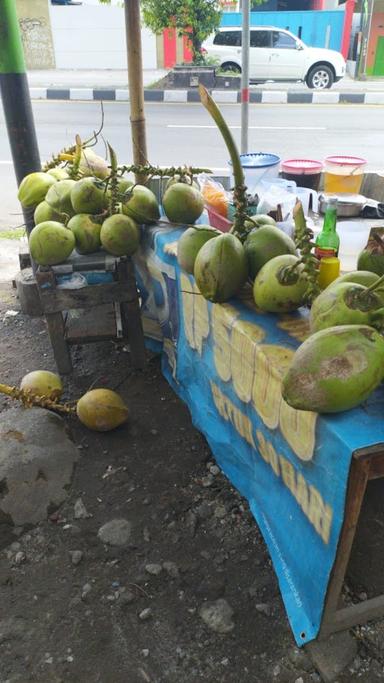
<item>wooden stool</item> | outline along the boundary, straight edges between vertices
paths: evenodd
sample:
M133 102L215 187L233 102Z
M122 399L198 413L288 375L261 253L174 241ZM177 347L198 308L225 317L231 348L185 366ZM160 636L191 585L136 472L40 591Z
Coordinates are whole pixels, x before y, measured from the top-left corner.
M43 312L47 321L49 335L57 367L60 374L69 374L72 370L70 344L81 344L111 339L126 339L130 347L132 363L135 368L143 368L145 363L145 350L139 300L133 264L131 259L126 257L114 257L101 252L92 255L71 257L65 264L49 267L38 267L36 274L36 279ZM76 289L60 288L60 280L65 276L70 276L77 272L95 276L100 282L96 284L89 284ZM74 319L72 313L76 309L82 309L82 315Z

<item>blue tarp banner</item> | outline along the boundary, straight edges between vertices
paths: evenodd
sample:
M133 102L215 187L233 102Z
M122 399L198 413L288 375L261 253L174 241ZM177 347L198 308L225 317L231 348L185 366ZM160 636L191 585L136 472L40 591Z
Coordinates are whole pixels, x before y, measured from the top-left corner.
M143 304L146 334L162 351L163 372L174 389L189 407L194 424L206 437L218 463L230 481L247 499L270 552L291 626L298 646L315 639L319 631L326 592L343 522L345 502L351 458L354 450L384 441L384 391L380 388L362 408L332 416L323 416L290 408L281 398L281 381L297 347L309 333L306 312L282 316L263 314L256 310L250 292L225 304L211 304L200 295L193 278L179 269L176 256L177 241L183 231L156 227L147 229L143 248L136 262Z

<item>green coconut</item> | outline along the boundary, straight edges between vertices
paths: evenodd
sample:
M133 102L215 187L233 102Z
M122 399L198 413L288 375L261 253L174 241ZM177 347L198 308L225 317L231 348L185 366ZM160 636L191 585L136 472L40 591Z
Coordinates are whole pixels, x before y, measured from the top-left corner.
M324 413L335 413L353 408L366 400L371 393L381 383L384 373L384 339L376 330L369 326L361 325L344 325L319 331L308 338L296 351L292 364L283 380L282 395L285 401L294 409Z
M159 206L155 194L148 188L142 185L135 185L122 205L122 209L123 213L131 218L138 223L150 224L157 221L160 217Z
M61 263L67 259L75 247L75 238L73 232L60 223L53 221L46 221L36 226L29 235L29 247L31 255L35 262L41 265L53 265Z
M251 231L245 241L244 246L248 261L250 276L254 279L260 270L268 261L277 256L285 254L296 254L296 249L295 244L292 239L281 230L273 225L267 225L265 224Z
M164 211L168 219L172 222L183 224L190 224L195 222L201 215L204 209L204 199L199 190L185 183L178 182L172 185L165 191L162 201Z
M100 236L103 247L110 253L116 256L131 255L138 249L140 242L140 230L136 222L128 216L121 214L116 214L106 219L102 224Z
M303 305L305 295L307 288L307 281L305 277L302 264L299 265L286 281L284 277L290 267L298 263L298 258L292 254L284 254L275 257L268 261L261 269L257 275L254 283L253 290L254 299L257 306L263 311L275 313L283 313L296 310Z
M56 182L48 191L45 200L49 205L49 206L57 212L65 214L69 216L73 216L75 212L71 200L71 192L76 183L77 182L71 179L67 179Z
M118 181L118 191L119 195L123 195L129 190L133 187L133 181L132 181L127 178L120 178Z
M368 287L373 284L377 281L379 276L377 274L370 271L359 270L345 273L341 275L328 285L327 289L340 283L345 282L360 284L364 286Z
M104 211L108 206L108 196L106 192L105 186L99 179L92 177L86 177L76 182L71 191L71 202L76 214L86 213L87 214L95 215Z
M250 229L255 228L259 228L268 225L272 226L276 226L276 221L272 217L267 214L256 214L246 219L243 226Z
M80 174L84 177L95 177L101 179L105 179L110 173L108 162L104 159L96 154L92 149L88 148L83 150L82 150L79 168Z
M355 324L360 325L369 325L380 324L377 312L382 306L382 301L378 295L374 292L366 292L367 288L360 284L347 282L340 282L339 284L328 287L315 299L312 305L310 317L310 326L312 331L316 332L320 330L341 325Z
M23 178L18 190L18 198L23 208L35 208L38 204L44 200L49 188L57 182L53 176L47 173L41 172L35 172L29 174Z
M221 234L218 230L208 225L199 225L186 229L180 238L177 245L177 256L178 262L182 269L187 272L193 274L195 261L200 248L209 240Z
M366 271L370 271L380 276L384 274L384 254L379 249L376 253L373 249L372 251L366 248L358 255L357 266L358 270Z
M370 231L367 243L362 252L359 253L357 264L357 269L360 270L370 271L375 273L380 276L384 274L384 228L380 227L373 227Z
M34 220L35 226L42 222L49 221L54 220L52 221L63 222L65 216L56 211L44 200L37 206L34 212Z
M62 168L54 168L49 170L46 172L58 181L63 180L70 178L69 177L69 175L66 169Z
M208 241L199 249L195 262L194 273L196 283L202 295L207 299L214 302L224 302L236 295L247 280L248 274L247 261L243 246L239 239L232 234L226 233Z
M87 254L95 252L100 248L101 244L100 236L101 226L94 218L92 215L86 214L77 214L69 221L67 227L72 230L75 237L77 252L81 254Z

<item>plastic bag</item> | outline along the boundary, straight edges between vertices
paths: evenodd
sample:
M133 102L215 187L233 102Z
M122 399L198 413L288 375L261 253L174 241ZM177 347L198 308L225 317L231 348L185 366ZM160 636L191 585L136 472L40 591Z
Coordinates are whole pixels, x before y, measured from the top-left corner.
M282 216L284 222L288 221L292 216L292 212L296 202L296 194L289 191L279 183L262 183L259 189L259 203L257 209L257 214L268 214L277 210L278 205L280 204Z
M198 178L200 189L206 203L212 207L218 214L224 217L227 217L229 203L231 198L230 193L227 192L221 184L205 174L201 174Z
M57 277L57 289L79 289L87 286L87 281L84 275L78 272L74 272L74 273L62 275Z

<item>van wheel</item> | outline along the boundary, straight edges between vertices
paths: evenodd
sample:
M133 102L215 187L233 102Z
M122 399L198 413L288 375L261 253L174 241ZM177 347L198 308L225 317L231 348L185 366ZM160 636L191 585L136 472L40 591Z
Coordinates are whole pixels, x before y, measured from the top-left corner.
M241 68L235 63L234 63L229 62L225 63L220 66L220 70L224 72L233 72L239 74L241 73Z
M309 88L319 90L332 88L331 87L334 81L334 76L332 70L328 66L324 65L319 65L312 68L309 72L306 79L307 84Z

